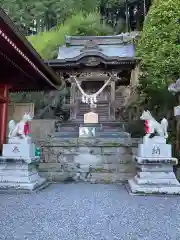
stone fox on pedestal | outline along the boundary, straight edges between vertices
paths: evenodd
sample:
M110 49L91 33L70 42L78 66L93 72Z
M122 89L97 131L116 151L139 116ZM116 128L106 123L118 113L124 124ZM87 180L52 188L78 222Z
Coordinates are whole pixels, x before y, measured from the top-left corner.
M26 138L29 133L29 127L28 122L32 120L32 116L31 118L30 113L25 113L22 119L19 123L15 124L15 121L13 120L12 119L9 123L9 133L8 138L10 139L16 137L22 138L20 139Z
M166 118L163 118L161 121L161 123L157 122L152 116L150 112L147 110L148 111L143 111L143 112L140 118L141 120L145 120L146 136L148 139L152 134L156 134L155 133L161 137L166 138L164 139L168 138L167 127L168 129L168 122Z

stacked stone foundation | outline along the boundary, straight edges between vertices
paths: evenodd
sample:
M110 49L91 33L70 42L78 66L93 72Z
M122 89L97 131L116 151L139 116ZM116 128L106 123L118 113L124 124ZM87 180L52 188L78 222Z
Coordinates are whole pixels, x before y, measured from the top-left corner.
M81 166L80 167L86 171L88 161L92 162L91 171L91 177L87 180L93 183L111 183L118 182L122 183L135 176L136 170L134 162L132 160L132 156L134 152L135 154L138 139L131 140L131 142L127 142L126 140L118 139L82 138L84 139L78 138L76 139L63 139L49 143L41 143L41 153L42 151L41 161L39 167L39 171L40 175L48 179L48 180L58 182L65 181L68 179L74 179L78 170L76 166L78 162ZM95 164L92 164L94 160Z

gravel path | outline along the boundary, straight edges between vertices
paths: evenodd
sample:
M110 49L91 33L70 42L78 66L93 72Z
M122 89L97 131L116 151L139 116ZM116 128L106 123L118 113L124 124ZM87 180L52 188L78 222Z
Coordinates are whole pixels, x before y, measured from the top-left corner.
M0 239L5 240L69 240L153 240L180 240L180 197L156 197L152 196L146 197L129 195L123 186L96 184L88 184L80 183L78 184L54 184L40 192L31 194L10 195L0 194Z

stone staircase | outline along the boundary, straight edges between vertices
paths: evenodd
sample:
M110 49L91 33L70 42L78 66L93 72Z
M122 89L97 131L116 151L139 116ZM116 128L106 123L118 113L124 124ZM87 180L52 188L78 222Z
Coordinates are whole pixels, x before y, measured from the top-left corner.
M79 136L79 126L83 126L96 128L95 129L95 133L96 131L95 137L98 138L126 138L124 139L130 138L130 134L127 132L126 131L126 123L120 122L122 123L110 122L105 122L97 124L87 124L72 122L68 122L60 125L60 126L57 130L57 127L54 134L53 133L53 138L59 139L60 142L61 140L61 138L78 138Z
M103 122L108 121L109 117L109 102L107 101L100 101L102 102L98 102L97 109L96 107L95 111L98 115L99 119L99 122ZM83 122L84 116L84 114L90 112L90 107L89 105L84 103L80 103L79 110L79 111L76 117L76 122Z

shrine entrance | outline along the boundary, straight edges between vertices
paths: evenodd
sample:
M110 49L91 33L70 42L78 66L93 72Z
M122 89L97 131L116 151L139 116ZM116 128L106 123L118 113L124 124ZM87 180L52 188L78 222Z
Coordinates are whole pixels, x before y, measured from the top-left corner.
M96 106L94 106L85 102L82 102L82 95L81 91L77 88L77 90L75 93L75 99L78 99L79 101L79 106L77 110L74 114L74 118L75 118L77 122L83 122L84 116L84 115L92 110L96 113L98 114L98 118L100 122L109 121L110 117L109 115L110 113L109 108L110 96L109 91L110 93L110 87L108 84L103 90L96 98L97 104L93 104ZM84 92L89 95L91 94L95 94L102 88L105 83L105 82L102 78L102 81L96 80L97 79L93 79L90 81L82 81L80 85Z

